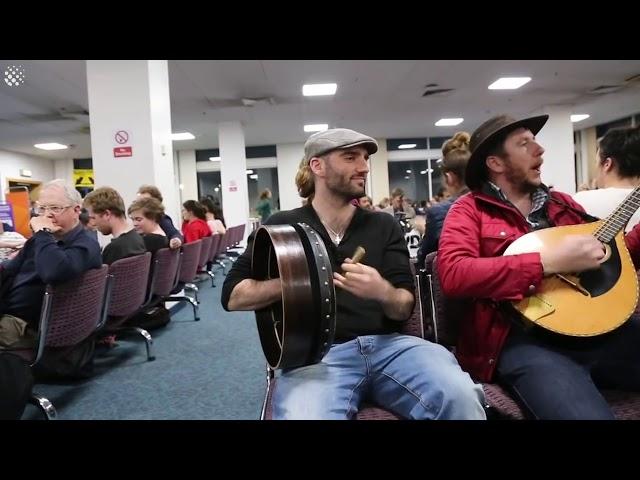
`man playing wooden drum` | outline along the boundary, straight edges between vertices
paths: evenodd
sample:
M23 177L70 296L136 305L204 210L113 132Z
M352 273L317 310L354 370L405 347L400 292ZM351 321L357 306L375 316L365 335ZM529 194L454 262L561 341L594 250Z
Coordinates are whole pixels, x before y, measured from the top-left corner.
M305 145L305 154L296 177L299 195L310 200L304 207L274 214L266 223L270 225L306 223L320 235L331 258L336 290L337 315L335 341L321 362L301 367L281 370L273 398L273 419L349 419L354 417L363 401L369 401L408 419L485 419L483 392L458 365L454 356L443 347L416 337L399 334L401 323L409 317L414 305L414 284L406 246L400 227L392 216L359 208L350 202L364 195L369 156L377 151L377 142L372 138L348 129L333 129L311 135ZM258 281L251 279L251 244L254 237L250 237L246 251L235 263L225 280L222 295L222 304L226 310L257 310L281 300L282 290L280 279ZM360 263L353 263L350 258L359 245L365 248L366 256Z

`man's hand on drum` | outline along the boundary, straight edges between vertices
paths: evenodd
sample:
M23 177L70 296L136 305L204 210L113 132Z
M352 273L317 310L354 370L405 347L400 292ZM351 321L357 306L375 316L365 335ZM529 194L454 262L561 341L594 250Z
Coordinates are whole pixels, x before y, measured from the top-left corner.
M360 263L353 263L351 259L347 258L341 266L342 274L334 272L334 285L347 291L360 298L376 300L382 303L393 289L392 285L382 277L378 271L374 268Z

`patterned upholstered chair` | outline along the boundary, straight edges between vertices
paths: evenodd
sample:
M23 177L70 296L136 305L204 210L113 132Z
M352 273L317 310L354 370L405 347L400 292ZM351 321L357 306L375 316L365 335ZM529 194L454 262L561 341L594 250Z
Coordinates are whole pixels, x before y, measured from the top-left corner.
M213 271L213 267L215 260L219 250L220 244L222 240L222 235L218 234L212 236L212 240L207 261L205 272L211 279L212 287L216 286L214 282L215 276Z
M454 302L447 299L442 292L436 264L437 252L432 252L425 258L425 271L421 277L423 292L425 328L427 332L427 338L452 349L456 347L457 336L457 320L460 316L459 309L462 302ZM494 383L484 383L483 388L488 405L489 418L510 419L514 420L528 418L529 414L503 387ZM615 391L604 391L603 394L611 406L617 419L640 419L640 393Z
M200 320L199 314L197 292L197 287L191 283L196 275L201 254L202 243L202 239L194 242L187 243L182 245L180 255L180 260L177 278L179 284L183 284L185 290L188 289L194 290L195 298L187 295L167 294L162 298L167 301L188 302L192 305L194 318L194 322ZM175 287L174 291L180 289Z
M402 333L423 338L425 333L423 329L422 310L422 304L419 300L421 294L420 285L416 281L416 302L411 317L403 324ZM375 405L364 403L361 407L356 416L356 420L397 420L401 418L389 411ZM267 387L262 409L261 414L261 420L272 420L272 394L277 385L277 381L274 370L267 365L266 369L267 377Z
M107 276L108 266L104 264L101 268L91 269L71 281L54 286L47 285L42 306L35 350L15 351L21 356L29 360L32 368L37 366L46 348L62 348L76 345L85 340L93 334L104 318L104 310L107 288ZM55 419L57 415L54 407L50 401L37 393L33 392L31 402L43 412L46 418L50 420Z
M99 332L107 334L113 333L120 334L126 334L130 332L138 333L144 339L147 353L147 359L150 361L155 359L152 350L153 339L147 330L137 327L125 326L125 322L139 312L146 300L149 280L149 275L151 264L151 252L147 253L118 260L109 266L108 302L106 306L106 314L102 323L99 327Z

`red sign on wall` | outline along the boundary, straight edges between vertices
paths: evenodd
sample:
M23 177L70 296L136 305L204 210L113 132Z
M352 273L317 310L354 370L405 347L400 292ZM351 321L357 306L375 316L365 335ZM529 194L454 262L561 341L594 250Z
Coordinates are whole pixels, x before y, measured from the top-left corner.
M113 152L114 153L114 157L131 157L132 155L132 147L128 146L129 147L114 147Z

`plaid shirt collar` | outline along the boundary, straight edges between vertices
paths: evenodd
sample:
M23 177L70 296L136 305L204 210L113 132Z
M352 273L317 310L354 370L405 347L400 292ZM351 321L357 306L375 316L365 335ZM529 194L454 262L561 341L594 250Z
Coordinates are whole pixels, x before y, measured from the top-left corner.
M534 229L538 228L544 215L544 211L543 209L549 197L548 187L542 184L532 193L532 208L526 219L530 226ZM502 190L498 186L488 180L483 186L482 190L483 192L492 196L511 206L515 207L508 199Z

